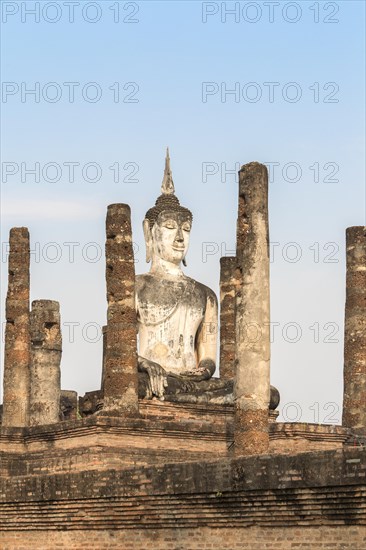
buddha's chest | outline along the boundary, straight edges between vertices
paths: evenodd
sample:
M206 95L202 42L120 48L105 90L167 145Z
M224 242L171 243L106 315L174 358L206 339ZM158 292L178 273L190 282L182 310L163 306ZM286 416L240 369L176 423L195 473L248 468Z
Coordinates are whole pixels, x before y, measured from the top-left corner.
M151 279L137 292L136 298L137 310L139 323L146 326L169 325L173 331L177 329L181 323L187 326L197 327L203 318L205 310L206 302L205 297L201 290L190 280L185 280L177 282Z

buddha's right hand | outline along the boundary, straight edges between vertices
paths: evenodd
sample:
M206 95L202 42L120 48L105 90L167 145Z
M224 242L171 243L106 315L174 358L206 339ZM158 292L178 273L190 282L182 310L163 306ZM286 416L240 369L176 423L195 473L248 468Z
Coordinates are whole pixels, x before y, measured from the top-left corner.
M146 372L148 375L148 384L147 393L146 397L150 399L155 396L162 400L164 399L164 395L165 389L168 385L166 372L159 364L152 361L139 356L138 361L138 367L140 372Z

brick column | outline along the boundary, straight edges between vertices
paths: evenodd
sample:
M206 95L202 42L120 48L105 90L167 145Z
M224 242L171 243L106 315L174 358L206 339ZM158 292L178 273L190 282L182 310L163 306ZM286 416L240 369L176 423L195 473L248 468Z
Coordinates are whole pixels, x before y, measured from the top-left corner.
M267 453L269 445L269 436L270 360L270 334L269 330L270 312L269 273L268 191L268 178L267 167L258 163L254 162L243 166L239 173L239 203L237 237L237 249L238 265L241 271L242 282L240 291L237 296L236 311L236 350L235 405L235 452L236 456Z
M102 329L103 345L102 366L101 388L102 394L104 393L104 389L105 369L106 354L107 344L107 326L103 326Z
M220 260L220 378L225 379L233 379L235 375L235 305L237 288L240 281L240 276L237 266L237 257L222 257Z
M344 351L344 389L343 412L343 426L351 428L366 428L366 227L360 226L346 228L346 260L347 264L346 285L345 326Z
M60 365L62 350L62 340L61 336L59 303L51 300L38 300L32 302L32 310L30 316L31 354L31 372L29 424L32 426L56 423L60 421L60 399L61 395L60 384Z
M11 228L9 239L10 251L9 250L8 287L6 302L5 356L4 371L3 422L3 426L14 427L20 427L28 425L29 403L30 368L29 304L30 282L30 252L29 233L27 228Z
M138 381L137 358L137 327L135 305L135 276L130 213L130 206L123 204L108 205L106 224L106 274L108 309L107 318L107 335L103 385L104 391L104 408L99 414L113 416L134 416L138 414Z

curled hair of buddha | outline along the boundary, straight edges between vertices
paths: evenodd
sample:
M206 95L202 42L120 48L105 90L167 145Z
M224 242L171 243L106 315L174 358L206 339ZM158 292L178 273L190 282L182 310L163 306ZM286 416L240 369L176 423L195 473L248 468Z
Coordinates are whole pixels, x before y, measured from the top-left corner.
M180 212L187 215L192 222L193 217L190 210L180 205L178 198L174 195L166 195L162 194L156 201L155 206L149 209L144 217L149 220L150 230L154 224L157 220L160 213L166 211Z

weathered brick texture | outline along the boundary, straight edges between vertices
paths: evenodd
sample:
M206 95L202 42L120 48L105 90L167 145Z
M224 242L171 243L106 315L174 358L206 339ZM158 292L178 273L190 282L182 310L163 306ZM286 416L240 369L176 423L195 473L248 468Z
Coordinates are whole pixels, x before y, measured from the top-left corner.
M108 307L107 320L106 350L103 381L104 407L100 414L114 416L136 416L138 412L137 338L137 327L135 305L135 275L132 242L131 215L130 208L127 204L113 204L108 206L106 222L106 278Z
M355 428L366 428L366 227L360 226L347 228L346 234L347 266L346 289L345 324L344 355L344 392L343 415L343 424L348 427Z
M318 527L300 527L259 528L255 527L241 528L170 528L162 530L158 529L135 529L96 531L75 530L71 531L43 531L40 537L40 533L32 531L15 533L9 532L0 533L0 543L2 550L52 550L64 548L70 550L84 550L88 548L95 550L107 550L111 549L122 550L327 550L366 550L365 528L356 526L348 526L328 527L320 526Z
M60 308L58 302L49 300L37 300L32 302L32 310L30 316L31 358L29 424L33 426L57 423L60 419L60 403L61 393L60 384L61 376L60 365L62 349L62 344L60 320Z
M238 268L237 257L222 257L220 260L220 377L226 379L233 379L235 376L235 311L236 293L240 285L240 272Z
M363 550L366 539L366 449L350 449L289 456L262 456L186 464L167 464L101 472L91 471L62 475L18 476L0 480L0 543L2 549L95 548L124 548L193 549L287 549L301 548L316 549L329 548Z
M366 481L366 449L353 449L293 455L261 456L206 462L178 463L133 467L122 470L90 471L62 474L32 476L20 475L0 479L0 497L2 520L6 517L13 507L24 509L24 514L18 515L15 522L2 521L3 529L19 528L22 523L26 525L31 517L34 527L37 523L47 529L47 516L55 529L55 513L59 515L59 521L66 527L73 528L77 525L96 529L109 522L112 508L120 509L121 513L112 519L115 527L121 528L134 516L134 525L139 523L143 511L143 523L166 526L173 520L175 525L216 526L222 519L222 524L241 525L256 523L275 527L280 521L289 526L293 524L332 524L336 517L342 523L366 523L365 489ZM79 515L78 511L81 501L88 501L88 515ZM101 519L99 527L94 522L93 513ZM155 515L164 509L165 514ZM189 508L193 514L186 513Z
M237 456L266 453L269 447L269 417L268 412L270 397L270 334L269 251L268 206L268 172L266 166L255 162L243 165L239 173L239 200L237 230L237 256L241 277L240 289L236 296L236 313L235 322L236 336L235 409L235 434L234 451Z
M6 317L5 340L3 415L2 421L4 426L24 426L28 425L30 382L30 346L29 323L30 271L30 244L28 228L11 228L9 239L9 266L8 289L6 301Z

